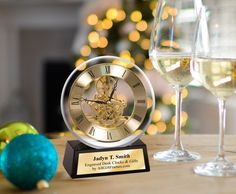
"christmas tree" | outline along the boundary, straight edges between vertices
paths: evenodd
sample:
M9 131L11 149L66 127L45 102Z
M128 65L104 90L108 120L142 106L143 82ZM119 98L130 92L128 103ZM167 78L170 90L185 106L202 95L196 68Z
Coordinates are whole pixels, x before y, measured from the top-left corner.
M150 34L151 34L153 18L157 4L157 0L122 0L122 8L112 7L105 11L103 17L99 17L96 14L92 13L87 16L87 24L92 28L91 29L87 36L87 42L81 47L79 56L76 56L76 66L80 64L89 58L102 55L112 55L121 57L129 60L136 64L144 70L147 71L153 71L153 66L148 55L148 50L150 46ZM161 96L156 96L156 109L153 116L151 124L147 131L148 134L153 135L159 133L169 133L174 130L175 118L175 96L171 93L166 93ZM186 130L187 126L188 116L186 112L182 112L182 130ZM183 91L183 99L187 97L188 92L185 88Z

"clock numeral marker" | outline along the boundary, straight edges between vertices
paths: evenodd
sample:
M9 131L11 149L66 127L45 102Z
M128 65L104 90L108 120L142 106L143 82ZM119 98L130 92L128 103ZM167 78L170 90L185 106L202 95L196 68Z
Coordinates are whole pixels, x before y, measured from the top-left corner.
M95 129L96 128L92 127L89 132L90 135L94 136L95 134Z
M145 104L146 100L137 100L137 103L144 104Z
M123 78L126 73L126 69L122 75Z
M83 114L80 114L76 119L77 123L79 124L83 121L84 117Z
M88 72L92 78L95 78L95 76L93 72L92 71L88 71Z
M136 83L134 86L133 84L133 88L135 88L139 86L140 84L140 82Z
M81 101L79 98L74 98L72 99L76 101L71 102L71 105L79 105Z
M108 74L110 74L110 66L105 66L105 72Z
M107 140L112 140L112 136L111 132L107 132Z
M133 117L134 119L140 122L141 122L142 118L138 115L136 113Z

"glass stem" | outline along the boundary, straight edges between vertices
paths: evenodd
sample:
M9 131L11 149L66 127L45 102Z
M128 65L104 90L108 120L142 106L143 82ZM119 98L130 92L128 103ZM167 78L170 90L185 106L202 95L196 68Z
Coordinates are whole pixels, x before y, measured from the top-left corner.
M183 146L181 140L181 120L182 104L182 88L178 86L175 87L176 97L176 102L175 117L176 115L175 124L175 141L174 148L178 150L183 150Z
M226 119L226 108L225 104L226 104L224 99L220 99L219 97L218 101L219 109L219 141L218 154L218 158L220 159L224 159L225 155L224 146L224 137L225 133Z

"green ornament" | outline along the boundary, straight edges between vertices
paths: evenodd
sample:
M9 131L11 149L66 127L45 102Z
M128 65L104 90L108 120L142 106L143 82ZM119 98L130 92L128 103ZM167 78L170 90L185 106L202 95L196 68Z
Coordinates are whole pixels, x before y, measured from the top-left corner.
M24 134L38 134L38 132L33 126L28 123L24 122L9 122L11 123L4 124L4 125L0 127L0 154L2 151L9 142L16 137L21 135Z

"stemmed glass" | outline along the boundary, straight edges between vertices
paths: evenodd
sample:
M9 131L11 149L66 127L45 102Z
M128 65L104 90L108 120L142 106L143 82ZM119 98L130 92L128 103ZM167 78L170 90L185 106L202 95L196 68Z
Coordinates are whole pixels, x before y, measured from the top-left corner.
M196 160L200 158L199 154L190 152L184 149L181 140L181 123L182 101L182 89L186 87L192 80L192 77L190 71L190 64L192 52L192 47L193 37L198 11L202 5L200 0L195 1L191 0L159 0L155 17L151 39L151 46L149 51L149 55L155 68L160 74L164 78L172 85L176 93L176 111L174 143L170 149L165 151L155 153L154 158L155 160L171 162L188 161Z
M200 175L211 176L236 176L236 165L228 161L229 160L225 157L224 146L224 137L226 122L226 100L236 92L236 15L236 6L235 1L223 0L225 1L216 0L214 1L208 1L202 2L208 7L202 7L196 32L193 56L193 62L191 66L191 71L194 78L195 78L208 90L217 98L219 106L219 136L218 155L214 160L207 163L198 165L194 168L194 172Z

